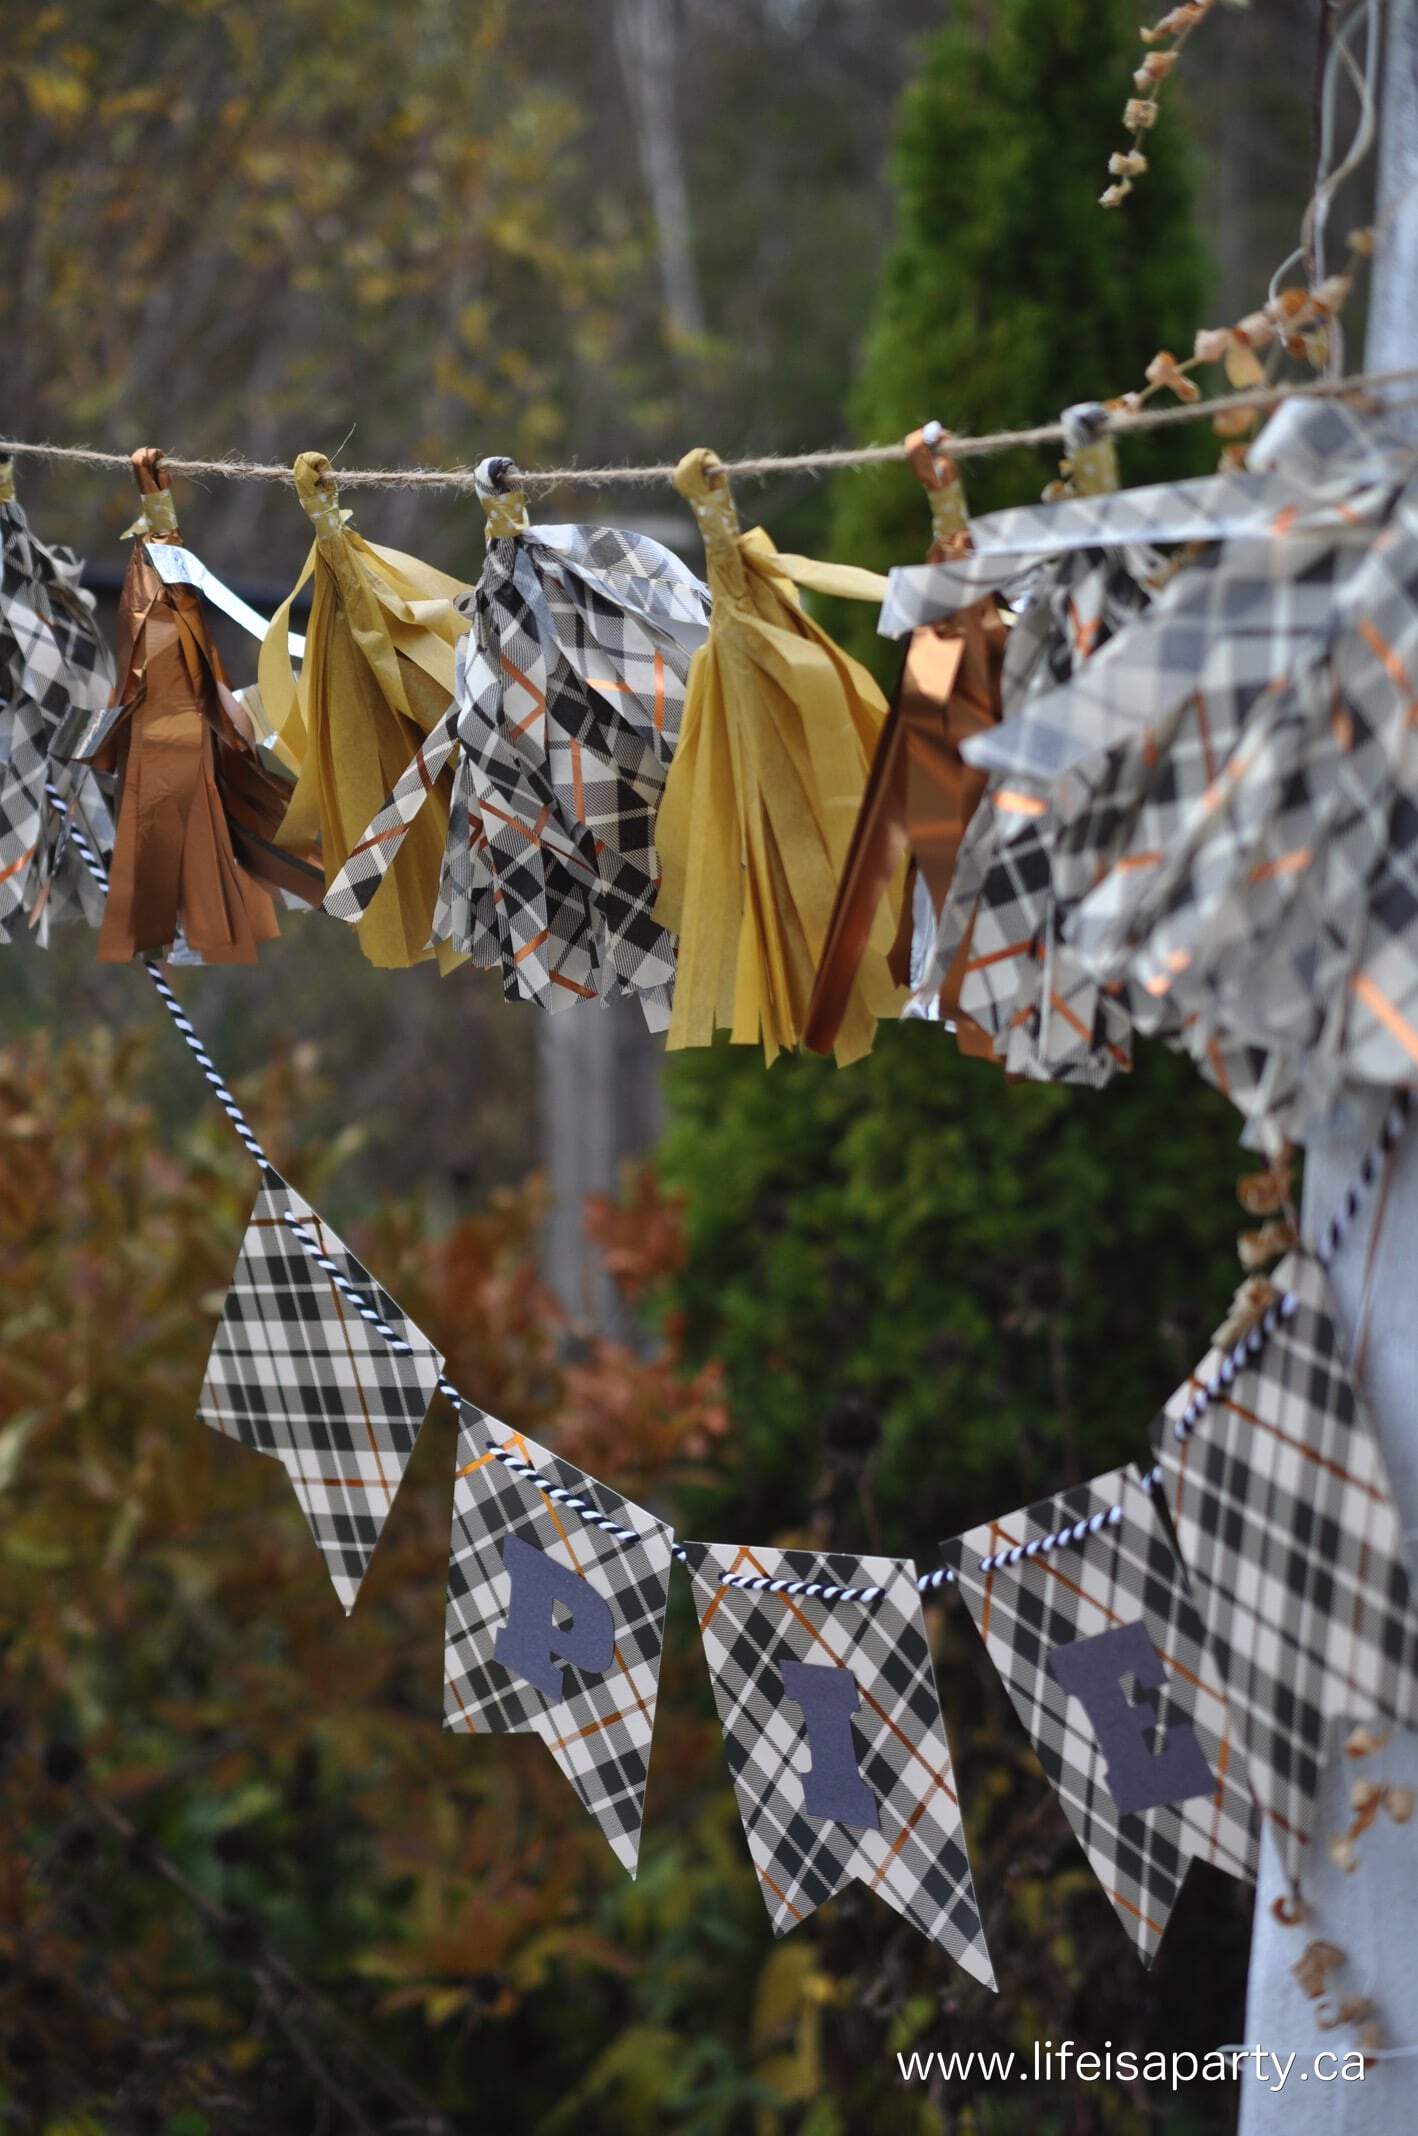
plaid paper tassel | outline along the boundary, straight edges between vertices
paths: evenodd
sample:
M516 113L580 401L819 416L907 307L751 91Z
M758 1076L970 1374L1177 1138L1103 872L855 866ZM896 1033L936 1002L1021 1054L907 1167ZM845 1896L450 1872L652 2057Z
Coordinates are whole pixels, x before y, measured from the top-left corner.
M974 908L969 956L960 990L960 1007L995 1035L995 1050L1010 1071L1036 1080L1081 1082L1097 1087L1131 1066L1130 1031L1116 1006L1105 1010L1095 977L1080 966L1061 937L1062 917L1052 870L1052 847L1057 831L1045 790L1031 780L995 777L979 813L989 812L992 825L990 858ZM1007 648L1004 672L1005 723L1018 724L1033 699L1063 686L1145 609L1150 599L1146 578L1158 561L1148 551L1124 547L1114 551L1070 550L1043 568Z
M1189 1045L1255 1052L1262 1058L1266 1133L1300 1139L1331 1106L1346 1076L1406 1082L1417 1058L1418 902L1405 892L1418 842L1418 762L1409 715L1418 663L1418 485L1396 497L1382 530L1342 545L1291 535L1262 560L1273 606L1255 610L1249 636L1230 628L1225 613L1174 731L1148 740L1152 767L1132 829L1068 923L1069 942L1089 970L1124 984L1144 1029L1169 1020ZM1246 1110L1255 1124L1261 1100L1253 1096Z
M1005 509L970 521L971 550L958 558L892 570L879 625L884 636L899 637L990 592L1004 589L1042 559L1079 551L1212 543L1239 538L1267 539L1280 523L1304 515L1308 524L1340 525L1390 478L1390 458L1381 441L1363 437L1349 411L1317 402L1292 401L1273 418L1251 452L1247 470Z
M441 1370L441 1357L320 1217L274 1172L268 1170L258 1194L211 1351L198 1412L213 1429L282 1461L345 1610L352 1610L421 1427ZM292 1229L291 1218L348 1284L372 1305L395 1338L395 1346L372 1326Z
M461 1414L452 1526L445 1640L445 1727L467 1733L532 1733L540 1736L629 1875L636 1874L657 1697L673 1537L667 1525L539 1444L465 1405ZM589 1586L606 1633L603 1666L591 1668L554 1660L561 1695L551 1695L496 1657L501 1635L508 1627L518 1552L541 1556ZM492 1451L494 1444L524 1461L561 1494L587 1499L632 1536L620 1536L583 1520L540 1485L516 1473Z
M1325 627L1333 606L1327 579L1337 557L1360 554L1391 509L1402 466L1379 433L1366 429L1347 411L1295 402L1272 421L1251 454L1259 487L1252 510L1198 510L1191 521L1178 509L1158 516L1153 541L1187 540L1207 546L1161 590L1140 627L1121 636L1057 688L1032 691L1013 717L974 739L965 752L969 761L993 773L1052 781L1072 766L1148 731L1158 734L1193 690L1263 691L1276 671L1275 663ZM1124 492L1057 506L1060 545L1075 546L1074 520L1083 508L1096 545L1116 557L1144 535L1133 501L1149 492ZM1207 483L1162 486L1178 495L1209 489Z
M51 780L105 866L112 852L113 824L108 801L93 771L50 758L50 744L65 715L96 713L109 702L114 685L113 657L98 635L91 596L80 587L80 563L70 550L45 546L32 534L22 507L12 497L0 498L0 943L9 942L15 922L26 916L44 945L52 922L78 917L98 926L103 914L103 894L64 836L62 813L46 800L46 783Z
M971 1976L993 1988L994 1979L972 1880L958 1798L925 1636L913 1565L901 1560L693 1543L685 1545L704 1645L742 1823L775 1933L782 1935L856 1878L942 1947ZM813 1760L804 1709L785 1689L784 1662L849 1672L858 1701L849 1721L858 1774L876 1804L877 1830L808 1813L805 1775ZM741 1571L777 1579L880 1588L877 1598L860 1603L744 1591L723 1583Z
M448 837L432 928L434 940L502 972L505 995L556 1010L584 1000L635 993L652 1028L665 1027L674 973L674 942L651 916L659 875L654 842L655 816L679 730L689 661L707 628L708 591L673 555L648 537L612 527L529 526L509 461L487 460L479 468L479 492L490 515L487 559L477 587L460 605L473 617L473 632L459 645L455 702L357 844L327 893L326 910L354 924L367 910L439 771L457 749Z
M1150 1494L1129 1467L987 1523L943 1546L943 1556L1077 1836L1124 1927L1147 1964L1154 1956L1192 1859L1202 1859L1245 1881L1256 1877L1259 1825L1224 1695L1183 1570ZM1138 1626L1165 1673L1165 1684L1144 1689L1143 1727L1154 1719L1149 1754L1161 1755L1177 1730L1197 1745L1194 1776L1178 1760L1176 1784L1200 1787L1203 1770L1212 1780L1211 1792L1129 1810L1120 1807L1111 1781L1108 1751L1080 1698L1071 1695L1050 1665L1059 1650ZM1047 1550L1039 1542L1087 1524L1090 1531ZM1120 1681L1131 1655L1116 1664Z
M1171 1399L1153 1427L1167 1498L1193 1594L1248 1764L1250 1781L1293 1882L1301 1878L1332 1723L1343 1720L1418 1725L1418 1630L1398 1522L1372 1423L1351 1380L1319 1264L1306 1254L1282 1262L1272 1278L1285 1300L1265 1329L1229 1356L1213 1349Z

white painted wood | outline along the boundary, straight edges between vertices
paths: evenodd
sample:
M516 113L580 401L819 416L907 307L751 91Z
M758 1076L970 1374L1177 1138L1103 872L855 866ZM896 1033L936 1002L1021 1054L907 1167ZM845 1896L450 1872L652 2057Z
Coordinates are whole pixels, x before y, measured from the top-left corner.
M1309 1896L1314 1919L1300 1929L1277 1925L1269 1906L1282 1886L1277 1859L1268 1849L1256 1908L1245 2035L1247 2042L1302 2055L1346 2042L1343 2030L1322 2036L1290 1970L1309 1935L1323 1936L1349 1954L1341 1992L1374 1997L1389 2045L1418 2047L1418 1965L1413 1962L1418 1918L1418 1823L1396 1828L1383 1819L1364 1837L1359 1867L1351 1877L1335 1869L1319 1843ZM1415 1124L1392 1156L1387 1181L1370 1197L1330 1271L1336 1309L1381 1438L1404 1528L1418 1532L1418 1129ZM1376 214L1381 233L1375 260L1365 355L1366 368L1398 368L1418 361L1418 0L1391 0L1385 24ZM1248 2074L1243 2084L1240 2136L1377 2136L1418 2129L1417 2056L1379 2064L1362 2084L1324 2084L1296 2072L1281 2093ZM1305 1192L1305 1228L1314 1237L1338 1203L1383 1120L1385 1094L1354 1090L1343 1100L1308 1152ZM1354 1768L1342 1759L1328 1768L1320 1835L1344 1829ZM1418 1785L1418 1736L1398 1738L1373 1764L1374 1776ZM1418 410L1397 416L1418 433Z

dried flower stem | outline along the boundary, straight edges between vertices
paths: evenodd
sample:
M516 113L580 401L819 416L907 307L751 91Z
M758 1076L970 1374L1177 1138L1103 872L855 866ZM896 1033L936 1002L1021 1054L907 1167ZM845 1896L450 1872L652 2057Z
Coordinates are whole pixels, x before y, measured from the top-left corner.
M1141 146L1144 135L1155 125L1159 110L1158 96L1164 82L1173 72L1187 40L1211 12L1218 0L1182 0L1182 4L1175 5L1156 23L1139 31L1143 43L1148 49L1133 77L1136 93L1124 106L1123 123L1130 135L1128 147L1111 155L1108 168L1113 181L1100 196L1101 206L1118 209L1133 189L1133 180L1149 167Z

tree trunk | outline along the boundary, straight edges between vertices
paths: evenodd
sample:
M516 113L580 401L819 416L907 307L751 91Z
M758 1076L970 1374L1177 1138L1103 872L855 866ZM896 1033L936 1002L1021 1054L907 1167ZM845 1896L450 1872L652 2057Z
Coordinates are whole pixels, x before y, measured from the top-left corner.
M676 30L673 11L676 0L615 0L614 20L617 51L628 96L635 115L642 170L653 217L665 310L673 337L681 342L704 334L705 322L693 252L691 213L675 110Z

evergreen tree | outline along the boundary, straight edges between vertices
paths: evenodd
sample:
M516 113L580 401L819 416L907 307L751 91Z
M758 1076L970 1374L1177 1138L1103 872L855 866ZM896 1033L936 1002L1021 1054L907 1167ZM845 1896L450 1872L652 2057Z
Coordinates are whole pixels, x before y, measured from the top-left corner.
M1208 279L1191 209L1187 144L1173 93L1147 146L1150 168L1120 212L1099 207L1109 148L1120 139L1120 111L1140 52L1135 0L1000 0L987 34L970 24L977 11L957 5L952 23L927 44L920 73L903 96L893 156L899 217L850 406L853 430L863 439L889 440L933 417L960 432L1018 428L1045 421L1074 401L1104 398L1141 384L1146 363L1161 346L1189 354ZM919 557L927 532L919 485L903 467L844 473L833 490L831 553L881 569ZM1026 450L965 463L966 490L975 513L1034 498L1056 470L1057 457ZM1128 441L1124 479L1140 481L1205 465L1206 434L1184 428ZM838 610L832 619L860 654L870 649L875 619Z
M814 1489L855 1491L867 1473L894 1544L927 1553L939 1533L1145 1450L1150 1413L1199 1353L1234 1283L1236 1116L1182 1063L1147 1045L1137 1075L1102 1092L1006 1084L996 1066L961 1060L942 1032L919 1024L881 1031L873 1058L846 1073L807 1057L765 1069L756 1051L723 1047L672 1064L664 1170L689 1196L690 1255L673 1293L695 1346L725 1357L742 1464L735 1517L764 1533L806 1518ZM901 218L854 403L862 434L887 437L936 412L956 427L1009 427L1137 381L1158 345L1189 348L1204 277L1189 207L1185 147L1170 108L1149 147L1152 167L1120 214L1097 205L1137 46L1131 0L1000 0L988 33L957 21L935 37L904 100L896 158ZM915 478L896 469L840 479L832 554L878 564L921 554L928 519ZM978 506L1037 495L1050 465L1034 454L969 463L966 483ZM1175 431L1125 449L1127 475L1153 474L1186 446Z
M699 1534L899 1552L931 1565L940 1538L1129 1459L1149 1460L1148 1424L1202 1351L1235 1286L1237 1116L1177 1057L1143 1044L1136 1073L1103 1091L1007 1083L995 1064L962 1059L940 1029L915 1022L881 1029L873 1056L851 1069L722 1045L672 1062L662 1173L685 1192L686 1254L667 1291L686 1352L723 1359L731 1424L698 1503L679 1506ZM958 429L1019 425L1136 383L1157 347L1189 348L1203 279L1172 100L1150 145L1154 167L1116 216L1096 204L1135 56L1131 0L993 0L988 33L956 24L935 39L904 105L897 158L901 218L853 407L861 435L890 438L934 414ZM942 1983L937 1954L884 1946L882 1925L846 1899L801 1933L834 1983L823 2051L835 2108L821 2123L850 2136L886 2125L862 2090L861 2073L940 2025L942 2002L972 2046L1047 2032L1157 2042L1173 2027L1202 2036L1240 1996L1250 1894L1219 1876L1193 1875L1153 1975L1132 1966L963 1611L940 1610L937 1671L1002 1989L997 2000ZM879 564L921 555L928 518L913 478L898 469L837 485L835 556ZM1037 495L1051 466L1030 454L967 466L975 509ZM1127 479L1206 457L1209 440L1173 433L1167 444L1125 447ZM931 2112L1003 2131L1013 2106L968 2082ZM1075 2126L1077 2102L1039 2092L1028 2113L1041 2132ZM1118 2131L1160 2128L1148 2106L1118 2101ZM851 643L865 650L876 619L858 609Z

